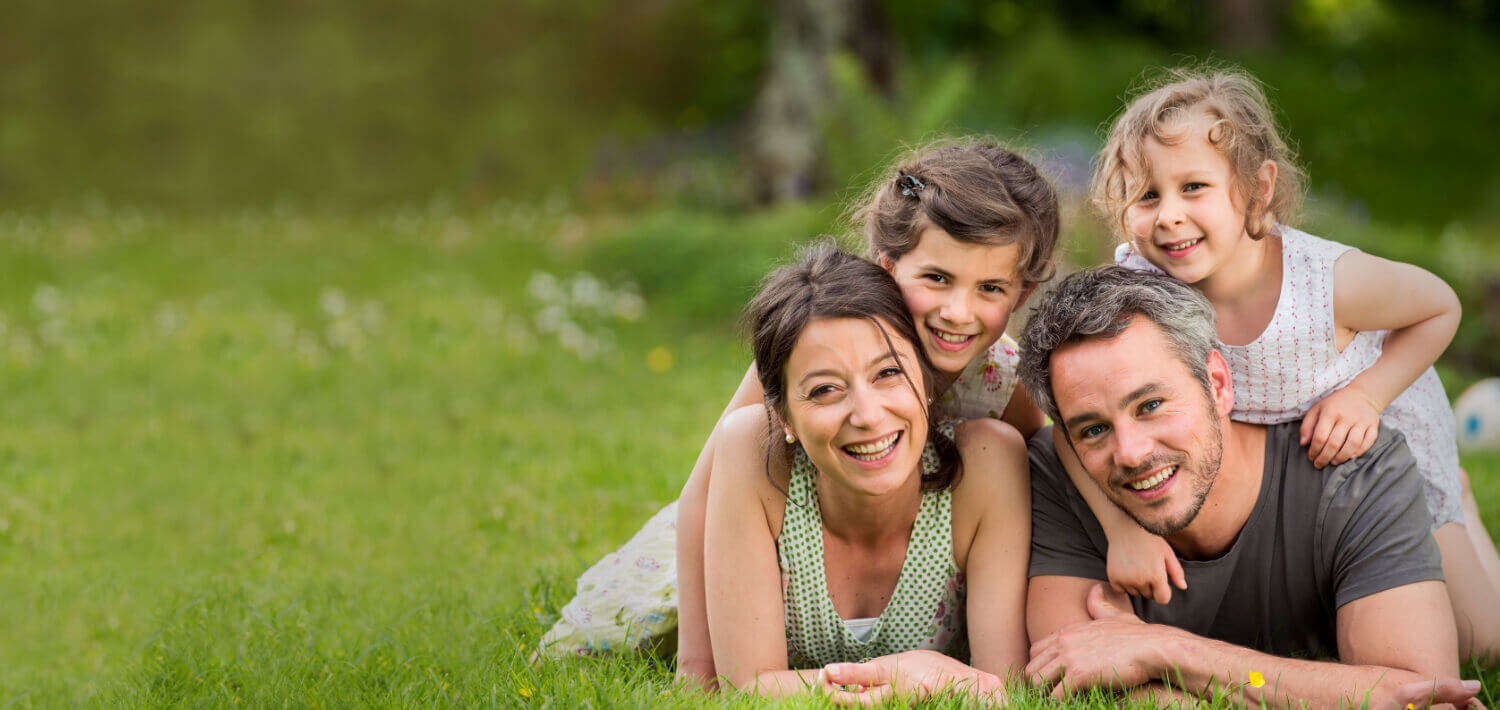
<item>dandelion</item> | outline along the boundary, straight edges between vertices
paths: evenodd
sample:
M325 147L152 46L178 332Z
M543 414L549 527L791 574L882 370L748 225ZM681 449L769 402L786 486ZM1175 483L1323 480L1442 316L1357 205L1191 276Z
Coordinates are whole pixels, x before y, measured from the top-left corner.
M649 351L646 357L646 363L649 370L655 373L665 373L673 367L675 358L671 350L664 346L657 346Z
M534 696L535 690L530 687L520 687L517 692L520 696L524 698L530 698Z
M1256 671L1251 671L1248 675L1248 679L1249 685L1253 688L1262 688L1265 684L1264 675Z

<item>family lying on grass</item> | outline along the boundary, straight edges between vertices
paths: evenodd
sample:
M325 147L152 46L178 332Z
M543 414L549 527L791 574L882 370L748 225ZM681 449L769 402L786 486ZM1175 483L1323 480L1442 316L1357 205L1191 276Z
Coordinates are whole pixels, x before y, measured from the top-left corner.
M1459 681L1459 662L1500 652L1500 562L1458 466L1452 416L1432 366L1458 327L1458 300L1442 281L1419 268L1380 259L1290 228L1305 183L1257 83L1242 73L1179 71L1133 100L1116 120L1092 182L1093 201L1122 233L1117 265L1072 274L1041 298L1017 347L1003 335L1008 319L1051 274L1059 227L1056 194L1030 163L983 141L941 143L913 152L875 186L858 212L872 262L820 243L768 277L747 310L755 362L704 448L680 498L580 580L580 592L542 642L549 656L649 647L676 628L679 675L703 685L768 695L821 691L855 704L898 694L965 693L1003 702L1007 682L1049 685L1057 697L1099 686L1164 700L1176 693L1278 704L1404 706L1470 701L1479 683Z

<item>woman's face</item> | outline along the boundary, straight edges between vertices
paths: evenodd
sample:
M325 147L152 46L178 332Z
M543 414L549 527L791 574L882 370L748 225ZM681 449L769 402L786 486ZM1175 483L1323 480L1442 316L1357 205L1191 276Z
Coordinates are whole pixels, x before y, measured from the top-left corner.
M851 318L815 320L800 334L785 368L786 400L785 426L795 436L824 479L837 488L860 495L877 496L920 483L919 461L927 436L927 421L923 401L924 386L915 347L882 322Z
M1004 331L1010 314L1023 304L1031 291L1019 275L1020 244L992 245L960 242L939 227L929 227L921 234L916 248L896 260L881 256L881 263L894 277L912 314L924 347L935 368L950 378L955 377L971 362L990 347Z

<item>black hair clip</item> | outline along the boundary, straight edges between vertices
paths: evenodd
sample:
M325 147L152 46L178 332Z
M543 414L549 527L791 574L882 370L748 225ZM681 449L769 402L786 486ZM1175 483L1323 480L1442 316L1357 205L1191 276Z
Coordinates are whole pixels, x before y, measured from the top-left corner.
M915 177L910 175L903 175L897 178L896 184L902 188L901 192L903 196L913 197L917 191L923 190L926 186L922 181Z

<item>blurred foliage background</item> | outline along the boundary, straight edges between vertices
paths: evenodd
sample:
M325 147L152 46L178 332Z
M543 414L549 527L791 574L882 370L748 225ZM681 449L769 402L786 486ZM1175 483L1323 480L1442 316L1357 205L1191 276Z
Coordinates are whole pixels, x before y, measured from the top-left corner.
M1500 201L1500 145L1488 135L1500 113L1500 4L1489 0L1216 0L1212 2L981 0L948 3L634 0L630 2L514 0L419 3L400 0L204 0L193 3L81 0L59 3L10 2L0 32L0 202L8 206L99 200L196 209L289 201L297 206L360 207L446 198L469 204L558 193L579 198L584 207L632 208L665 201L735 209L754 200L741 163L756 99L779 50L772 29L822 6L846 17L844 35L829 44L831 68L815 194L846 187L900 144L933 132L985 132L1059 150L1085 164L1123 94L1147 69L1210 56L1242 64L1265 81L1312 173L1315 192L1387 220L1440 228L1460 216L1494 220Z
M1300 227L1435 271L1463 297L1464 325L1439 367L1451 395L1477 377L1500 374L1500 165L1500 0L974 0L909 4L892 0L441 0L68 0L12 0L0 14L0 581L0 706L504 706L535 697L563 706L655 705L670 686L665 669L637 664L618 674L538 668L525 660L583 569L676 494L711 423L744 371L746 354L729 327L760 275L812 234L847 231L840 214L901 147L943 134L989 133L1034 157L1055 180L1065 200L1063 255L1070 268L1107 260L1112 239L1081 201L1091 162L1123 95L1157 68L1206 59L1241 65L1264 81L1311 176L1311 201ZM1500 517L1500 454L1465 458L1487 521Z

